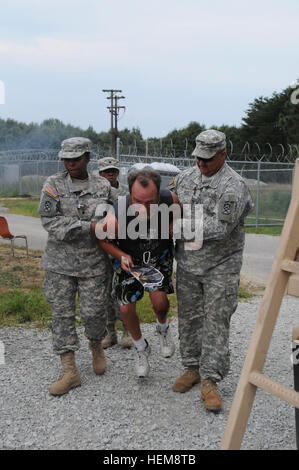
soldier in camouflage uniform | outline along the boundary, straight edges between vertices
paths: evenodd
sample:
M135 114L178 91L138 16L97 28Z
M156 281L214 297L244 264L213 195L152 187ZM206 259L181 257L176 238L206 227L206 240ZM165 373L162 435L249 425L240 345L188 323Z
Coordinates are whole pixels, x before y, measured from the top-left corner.
M186 251L184 239L177 241L176 251L177 269L177 289L180 347L182 362L185 368L185 373L175 381L173 388L175 392L184 392L200 381L199 368L203 380L202 395L207 409L216 411L221 408L221 398L216 384L225 377L229 369L229 333L230 319L237 306L238 291L245 237L244 220L253 205L248 189L243 179L225 163L226 147L226 135L216 130L206 130L196 137L196 147L192 155L196 157L196 166L183 171L178 175L170 188L178 197L181 204L195 205L200 203L203 208L203 240L201 248Z
M111 194L113 203L116 202L118 197L128 194L128 190L120 184L118 180L119 170L119 162L115 159L111 157L106 157L99 160L99 175L107 179L111 185ZM119 303L110 297L107 316L107 328L108 332L102 343L104 349L108 348L118 343L116 327L116 321L121 320L120 313ZM130 348L132 345L132 339L128 330L122 321L123 332L120 344L122 348ZM111 273L111 287L110 291L111 293L112 285L113 269L111 264L110 275Z
M42 225L48 233L48 241L42 260L42 265L45 270L45 277L43 286L46 299L50 302L52 311L53 348L55 353L60 355L63 368L63 377L50 387L50 393L54 395L64 394L72 388L80 385L80 376L75 366L74 353L79 347L75 324L75 299L78 292L80 313L92 353L94 371L98 374L104 374L106 367L104 352L101 344L105 331L109 286L107 273L109 262L107 255L99 246L95 234L95 226L98 220L96 213L97 205L111 200L111 192L110 185L106 179L87 173L87 166L90 159L90 139L74 137L63 141L59 157L63 160L66 170L48 177L43 187L38 211L41 217Z

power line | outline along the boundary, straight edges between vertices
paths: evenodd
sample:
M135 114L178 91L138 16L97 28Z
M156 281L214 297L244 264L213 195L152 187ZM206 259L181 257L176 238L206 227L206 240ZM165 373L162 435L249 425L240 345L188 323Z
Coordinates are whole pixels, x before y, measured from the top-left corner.
M117 95L117 93L121 93L123 90L109 89L101 90L106 93L111 93L107 98L110 102L110 106L106 107L109 109L111 115L110 136L110 152L111 156L115 158L116 154L116 144L118 133L118 129L117 124L119 112L120 109L125 109L125 106L119 106L117 101L126 97Z

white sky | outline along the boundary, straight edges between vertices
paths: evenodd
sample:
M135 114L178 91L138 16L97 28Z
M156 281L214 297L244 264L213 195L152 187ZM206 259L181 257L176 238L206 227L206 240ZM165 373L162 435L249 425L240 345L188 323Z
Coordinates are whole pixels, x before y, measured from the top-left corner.
M91 124L96 131L109 131L110 119L107 107L109 103L101 89L118 88L126 98L118 103L128 108L119 121L119 128L139 126L144 137L161 137L175 128L185 127L191 121L197 121L207 126L224 124L239 125L250 102L261 95L268 96L289 86L299 75L298 53L299 47L298 23L299 4L298 0L226 0L114 0L109 2L101 0L10 0L0 7L0 80L5 84L5 104L0 104L0 117L29 122L39 122L52 116L85 129Z

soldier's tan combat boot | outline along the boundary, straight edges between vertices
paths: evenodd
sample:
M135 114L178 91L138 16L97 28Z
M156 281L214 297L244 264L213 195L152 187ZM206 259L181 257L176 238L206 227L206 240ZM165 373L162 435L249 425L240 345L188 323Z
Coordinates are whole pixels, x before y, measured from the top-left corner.
M202 386L201 393L202 398L203 398L206 409L213 411L220 411L222 403L222 400L220 395L217 389L217 385L211 380L209 379L205 379Z
M131 336L127 328L123 324L123 332L120 345L121 345L122 348L131 348L133 341Z
M62 395L66 393L71 389L75 387L80 386L81 384L80 376L76 368L74 354L72 350L61 355L60 356L63 369L62 375L57 382L52 385L49 390L52 395Z
M106 360L103 347L102 342L94 342L90 341L89 343L89 347L92 353L93 365L94 372L98 375L103 375L106 370Z
M194 367L194 368L189 367L191 368L187 368L185 372L175 381L173 387L173 391L183 393L191 389L193 385L198 383L200 382L200 378L199 369Z
M115 323L113 323L107 325L108 333L102 342L102 345L104 349L108 348L118 343L116 328L115 330Z

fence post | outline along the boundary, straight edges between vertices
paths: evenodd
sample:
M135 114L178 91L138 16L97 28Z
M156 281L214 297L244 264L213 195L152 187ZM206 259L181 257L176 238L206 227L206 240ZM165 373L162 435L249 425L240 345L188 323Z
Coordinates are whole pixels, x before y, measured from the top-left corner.
M116 142L116 158L119 162L120 150L120 139L121 138L117 137Z
M23 194L22 193L22 175L21 166L19 163L18 167L19 165L19 195Z
M259 159L258 164L257 176L256 193L256 228L258 227L259 215L259 197L260 179L260 172L261 162Z
M39 160L37 160L36 171L36 195L38 195L40 193L39 188Z

